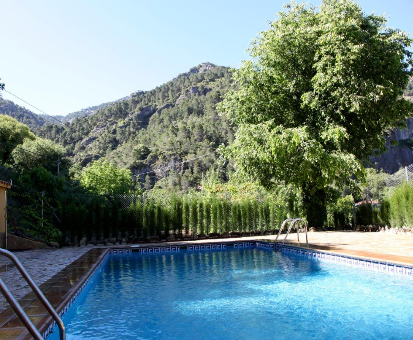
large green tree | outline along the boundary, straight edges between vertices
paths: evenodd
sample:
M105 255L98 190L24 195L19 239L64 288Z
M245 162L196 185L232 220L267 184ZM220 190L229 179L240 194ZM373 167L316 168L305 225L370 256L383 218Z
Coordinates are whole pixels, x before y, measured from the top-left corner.
M304 208L310 225L322 226L326 217L325 204L329 185L341 186L348 183L352 175L364 177L363 160L378 149L384 149L385 143L384 135L388 128L401 126L412 110L412 105L401 96L411 73L412 58L408 48L413 41L403 32L386 27L386 19L382 16L366 15L357 4L349 0L324 0L320 8L291 3L252 44L250 50L251 60L244 62L241 68L235 72L236 89L228 94L221 106L221 110L229 114L239 127L233 144L227 149L235 161L237 169L269 186L277 182L292 184L301 189Z
M99 160L92 163L83 170L80 175L80 182L83 187L97 194L122 194L130 192L132 190L134 183L131 176L130 170L122 169L109 162L101 160Z
M20 147L24 140L34 140L35 136L30 130L27 126L19 122L15 119L4 115L0 115L0 162L5 163L10 162L10 156L12 152L16 147Z
M59 161L59 172L68 167L68 159L63 158L64 152L64 147L49 140L38 137L33 140L29 138L25 139L20 147L14 149L11 155L15 166L22 171L28 171L36 167L42 167L52 173L57 173L58 163Z

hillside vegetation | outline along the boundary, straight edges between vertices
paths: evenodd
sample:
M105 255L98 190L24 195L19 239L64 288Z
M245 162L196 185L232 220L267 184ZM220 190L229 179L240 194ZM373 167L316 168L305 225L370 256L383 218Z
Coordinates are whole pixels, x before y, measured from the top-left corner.
M5 100L0 95L0 114L6 115L11 117L26 125L33 131L35 131L46 123L45 119L25 108L20 106L9 100Z
M215 151L219 145L231 142L233 137L233 128L227 118L219 115L216 107L231 85L231 73L229 68L217 66L209 63L204 63L177 77L171 81L150 91L133 93L129 99L119 101L103 108L93 115L77 118L70 124L61 125L47 124L37 131L39 135L59 143L66 147L68 155L72 160L75 168L80 169L92 161L103 157L121 167L130 169L140 182L148 187L153 185L156 181L169 175L173 177L174 186L186 190L200 182L202 175L212 166L217 167Z
M29 121L37 137L21 124L3 117L0 126L2 142L0 176L2 180L13 179L13 190L9 190L9 232L48 241L55 240L63 244L76 244L84 237L90 242L138 241L154 237L165 240L170 233L182 238L208 234L236 235L274 232L285 217L303 215L302 203L297 192L284 185L269 191L234 174L230 165L219 161L216 150L222 144L227 145L233 141L236 129L226 117L219 115L216 106L233 85L232 70L206 63L198 66L151 91L134 93L129 98L112 103L87 116L77 118L64 124L48 124L29 111L16 105L6 104L8 115L15 115L16 119ZM368 184L361 194L332 190L327 208L328 213L326 226L345 227L361 221L361 217L353 216L354 201L368 197L379 197L372 190L373 185ZM369 224L389 224L388 203L384 212L368 212ZM382 174L371 169L368 178L378 179ZM136 186L130 179L130 175L139 181ZM396 138L411 138L401 133ZM121 199L115 195L128 193ZM98 159L102 162L91 162Z

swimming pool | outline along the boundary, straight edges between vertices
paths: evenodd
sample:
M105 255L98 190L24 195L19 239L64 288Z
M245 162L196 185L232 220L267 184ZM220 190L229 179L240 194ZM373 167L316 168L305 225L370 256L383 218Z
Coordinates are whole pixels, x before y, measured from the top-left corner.
M281 339L412 339L413 329L413 280L411 276L397 276L304 258L299 255L259 249L254 246L244 249L232 249L216 251L182 251L174 253L158 253L109 255L98 271L63 318L67 329L67 339ZM48 339L58 339L58 332L54 332Z

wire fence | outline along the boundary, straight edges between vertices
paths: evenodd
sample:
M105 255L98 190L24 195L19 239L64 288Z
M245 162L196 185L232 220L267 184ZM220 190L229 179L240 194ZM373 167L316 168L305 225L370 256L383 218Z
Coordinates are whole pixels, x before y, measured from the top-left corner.
M386 184L387 187L394 187L399 185L404 182L409 182L413 180L413 164L410 165L405 167L399 170L399 171L388 177Z
M116 201L118 205L122 210L126 210L130 209L131 206L135 206L137 202L142 202L143 197L141 196L143 195L133 194L114 194L105 196L109 199Z

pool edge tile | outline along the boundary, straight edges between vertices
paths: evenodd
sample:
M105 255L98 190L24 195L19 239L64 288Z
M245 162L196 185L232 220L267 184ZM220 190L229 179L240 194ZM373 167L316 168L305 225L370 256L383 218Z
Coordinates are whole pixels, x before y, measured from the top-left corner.
M93 248L88 251L38 287L45 295L48 290L52 290L56 286L60 292L54 296L52 304L59 315L63 314L62 311L67 310L71 300L74 300L75 295L79 294L81 290L86 284L93 273L98 267L109 253L109 248ZM0 328L0 334L3 334L9 338L8 334L10 334L10 339L33 339L29 333L26 328L18 327L5 328L4 326L11 322L18 322L18 317L10 306L0 314L2 321ZM46 319L42 318L41 322L33 323L45 339L53 329L54 320L50 315ZM31 291L18 301L24 308L41 303L37 297L33 298L33 293ZM72 286L65 290L60 283L66 277L76 270L78 277L77 282ZM78 272L82 272L80 276Z

